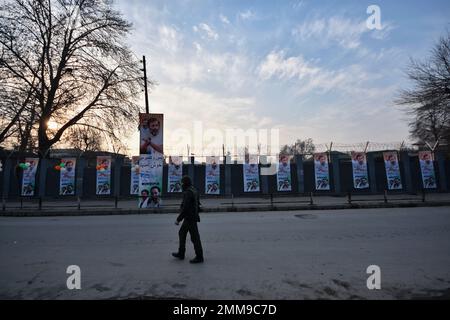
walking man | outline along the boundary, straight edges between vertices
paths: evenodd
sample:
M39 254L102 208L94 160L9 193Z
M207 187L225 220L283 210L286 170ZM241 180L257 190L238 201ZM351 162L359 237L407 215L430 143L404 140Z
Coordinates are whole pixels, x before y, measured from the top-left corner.
M199 206L200 204L197 190L192 185L192 181L189 176L185 176L181 179L183 194L183 200L180 209L180 213L176 220L175 224L178 225L183 221L179 231L179 248L178 252L172 253L173 256L179 259L183 260L185 256L186 246L186 241L187 233L189 232L191 239L193 243L196 256L194 259L190 260L191 263L201 263L204 261L203 256L203 251L197 224L200 220L199 213Z

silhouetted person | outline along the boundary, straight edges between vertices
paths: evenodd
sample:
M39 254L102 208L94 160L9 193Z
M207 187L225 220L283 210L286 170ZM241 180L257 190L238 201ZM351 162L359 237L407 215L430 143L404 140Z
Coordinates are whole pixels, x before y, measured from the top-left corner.
M183 194L183 200L180 209L180 213L176 220L175 224L178 225L182 220L183 222L179 231L179 251L171 254L177 258L183 260L185 256L186 246L186 241L187 233L189 232L191 239L193 243L196 256L193 260L190 260L191 263L203 263L203 251L197 224L200 220L199 214L200 206L199 198L197 190L192 186L192 182L189 176L185 176L181 179Z

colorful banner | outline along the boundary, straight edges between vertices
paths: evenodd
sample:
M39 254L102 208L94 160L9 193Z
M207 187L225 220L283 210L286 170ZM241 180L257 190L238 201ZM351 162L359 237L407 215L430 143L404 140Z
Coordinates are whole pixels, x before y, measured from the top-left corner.
M208 194L220 194L220 162L219 157L211 156L213 157L206 157L205 176L205 193Z
M163 154L163 114L148 114L141 113L139 116L140 143L140 155L153 155L155 156Z
M138 195L139 193L139 156L133 156L131 160L130 183L130 194L133 195Z
M316 190L330 190L330 182L329 169L328 158L326 153L316 153L318 154L314 154L314 164L315 178L315 182Z
M60 173L60 186L59 195L75 195L75 180L76 176L75 174L76 162L76 158L66 158L61 160L61 163L64 164L59 171Z
M289 156L285 155L280 155L277 170L277 190L283 192L288 191L292 191L291 175L290 158Z
M162 190L163 166L164 158L160 155L155 157L151 155L141 155L139 162L139 170L140 168L139 177L139 194L143 196L143 191L148 196L154 188L158 189L158 194L160 195Z
M365 152L352 152L351 155L352 161L353 175L354 189L365 189L369 188L369 182L367 164L367 160Z
M96 185L96 195L110 195L111 191L111 156L97 156L97 164L96 168L97 172Z
M245 159L243 166L244 191L245 192L259 192L260 190L259 168L258 165L258 157L255 155L248 155Z
M36 177L37 170L39 162L39 158L27 158L26 157L25 162L28 166L27 168L23 169L22 186L22 196L34 196L35 191Z
M423 184L424 189L436 189L437 187L435 169L434 171L433 155L431 151L421 151L423 152L419 152L419 159L420 165Z
M182 192L181 184L182 172L182 157L176 156L170 156L169 158L168 173L168 192L173 193L178 193Z
M398 159L397 152L384 152L383 155L384 160L385 164L386 173L388 188L390 190L398 190L402 189L402 185L400 171L399 163Z

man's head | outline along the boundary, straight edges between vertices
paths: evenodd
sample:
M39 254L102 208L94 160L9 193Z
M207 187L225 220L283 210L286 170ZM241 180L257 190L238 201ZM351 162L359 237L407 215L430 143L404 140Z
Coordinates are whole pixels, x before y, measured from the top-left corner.
M286 155L281 155L280 158L280 162L284 165L286 166L287 165L289 161L289 157Z
M151 197L152 199L156 199L159 198L160 192L160 188L157 186L153 186L150 190Z
M327 160L325 155L321 154L323 155L319 155L318 159L321 165L324 165L325 164Z
M192 181L190 177L186 175L182 177L181 182L183 190L185 190L190 187L192 186Z
M141 191L141 195L144 199L148 197L149 195L149 191L145 189Z
M71 171L73 168L73 161L67 161L65 165L65 167L67 171Z
M154 136L158 135L160 128L160 121L156 118L150 118L148 121L148 126L151 134Z
M359 164L363 164L364 160L363 162L364 159L362 154L357 154L356 159Z

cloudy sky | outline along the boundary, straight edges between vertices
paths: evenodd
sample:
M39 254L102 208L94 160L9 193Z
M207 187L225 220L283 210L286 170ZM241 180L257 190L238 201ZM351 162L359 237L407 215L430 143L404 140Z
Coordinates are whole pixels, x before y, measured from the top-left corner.
M317 143L333 142L342 143L403 141L409 137L405 114L392 103L399 89L410 85L403 74L410 58L424 59L428 54L431 47L450 27L450 4L449 0L411 1L242 1L232 0L222 1L180 0L176 1L118 0L115 5L135 27L128 43L137 55L147 55L150 76L158 83L152 90L150 97L150 111L165 113L166 148L171 140L170 134L178 127L193 131L194 121L202 121L203 129L250 128L280 128L280 142L284 144L310 137ZM377 4L381 10L381 30L370 30L366 25L368 5ZM137 152L137 135L131 144L132 152Z

